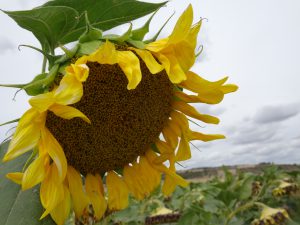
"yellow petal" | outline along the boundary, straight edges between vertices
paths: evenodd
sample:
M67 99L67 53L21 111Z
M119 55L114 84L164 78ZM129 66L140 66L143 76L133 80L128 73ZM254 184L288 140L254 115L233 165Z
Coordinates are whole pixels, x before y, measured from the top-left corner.
M83 189L82 179L80 175L73 167L69 166L68 167L67 176L69 187L69 188L71 195L74 209L76 217L80 217L83 213L84 209L88 206L89 202L89 200L85 193Z
M142 50L134 48L129 48L133 50L137 53L137 54L145 63L147 67L152 74L155 74L160 72L164 69L162 65L159 64L150 52L146 50Z
M177 84L182 82L187 79L185 73L181 67L180 64L177 59L174 55L174 52L170 52L169 54L155 54L155 55L162 64L164 67L169 78L172 83Z
M144 183L148 184L147 185L148 191L150 194L156 188L159 186L161 179L161 173L152 167L151 165L145 156L141 156L140 159L139 163L140 167L139 168L141 172L142 176L141 176L144 180L143 184Z
M139 172L137 163L134 163L133 166L127 165L124 167L123 171L123 175L125 183L126 183L130 193L136 198L136 199L141 200L145 197L143 191Z
M13 172L15 173L10 173L6 174L6 178L7 178L18 184L22 184L23 174L24 173L18 172Z
M125 183L126 183L130 192L136 199L141 200L148 196L153 192L155 188L159 186L161 178L161 174L152 167L144 156L141 156L139 162L140 163L135 163L131 166L128 165L124 167L123 174Z
M59 179L58 169L57 168L55 164L53 163L49 168L49 169L45 178L41 184L40 193L41 202L43 206L46 210L45 211L42 215L40 219L42 219L48 215L57 206L63 201L64 197L64 188L63 184Z
M71 64L70 66L66 67L66 71L67 73L72 74L76 77L78 81L83 82L85 82L88 77L89 73L89 69L87 65L85 64Z
M196 57L195 56L195 50L190 45L190 43L186 42L182 42L172 47L173 51L174 57L176 57L176 60L179 64L181 68L185 73L194 65Z
M200 30L202 24L202 20L200 20L200 21L191 27L191 29L190 29L188 34L185 38L185 42L187 42L190 46L191 49L195 50L195 49L197 45L197 37Z
M167 126L165 126L162 132L164 137L164 138L168 144L173 148L171 149L175 149L177 147L178 143L178 137L176 133L176 132L173 131L172 126L171 128L168 124ZM171 123L173 122L169 122L169 124Z
M165 39L161 39L154 42L152 42L148 44L147 44L145 48L150 51L152 52L156 52L156 53L161 51L168 46L169 38L163 38Z
M135 54L133 52L129 51L118 51L117 58L118 56L118 63L121 68L126 76L128 80L127 90L135 89L136 87L140 82L142 78L142 77L139 60Z
M83 87L82 82L81 82L77 79L75 75L67 73L62 79L59 85L54 91L54 93L55 103L63 105L68 105L76 103L80 100L83 95Z
M13 136L12 140L11 140L6 154L4 157L3 161L8 161L13 159L32 149L36 146L40 138L40 130L43 125L44 127L45 121L45 115L44 113L40 114L39 112L32 108L27 111L21 118L18 124L16 131Z
M226 77L218 81L214 82L207 81L196 74L190 71L186 73L187 77L187 80L181 83L180 86L191 91L198 93L198 98L193 97L194 101L201 102L209 104L216 104L222 101L224 97L224 94L234 91L238 88L234 85L230 85L228 86L226 85L222 86L226 81L229 77ZM180 97L184 97L182 93ZM181 99L185 101L187 101L185 99ZM193 101L187 100L191 102Z
M178 110L185 114L186 115L202 121L208 123L214 124L218 124L219 123L219 119L213 116L208 115L204 114L200 114L195 108L182 101L177 101L173 103L173 105L174 109Z
M200 140L205 142L219 139L224 139L225 137L224 135L216 134L204 134L199 132L191 131L190 134L190 140Z
M96 218L99 219L103 216L106 210L107 206L106 200L105 199L102 193L101 189L103 188L102 182L100 176L95 176L91 174L87 174L85 182L86 191L94 210Z
M117 63L118 61L117 52L115 48L115 45L107 40L105 44L101 45L97 51L92 54L88 57L88 61L95 62L97 62L101 64L108 64L112 65Z
M57 225L64 225L70 214L71 206L71 200L70 193L67 187L64 184L64 197L61 203L60 203L51 211L50 215Z
M221 91L225 94L237 91L238 90L238 86L233 84L227 84L223 86L221 86Z
M29 166L25 171L23 176L22 185L22 190L26 190L38 184L42 181L44 180L46 173L47 166L45 166L45 162L49 162L48 155L41 155L35 159Z
M180 137L183 135L183 136L187 136L189 132L189 125L188 120L185 115L181 113L176 111L172 111L171 114L172 121L173 121L170 125L177 128L178 129L177 127L180 127L181 133L180 131L180 135L178 135L179 132L177 131L177 136Z
M179 147L176 154L175 160L178 161L183 161L187 160L191 158L191 154L189 142L186 138L182 137L180 141Z
M82 112L75 108L70 106L61 105L55 104L56 105L52 105L49 109L51 111L56 115L64 119L68 119L68 120L72 119L76 117L83 119L85 122L90 123L92 123L91 122L86 115L85 116Z
M111 171L107 173L106 181L108 193L108 205L109 209L113 211L116 210L120 210L126 208L128 205L128 188L126 184L114 171Z
M176 43L180 41L185 38L187 34L188 34L193 22L193 9L191 4L190 4L180 17L177 22L174 28L172 33L169 38L169 43Z
M165 154L170 154L174 153L174 149L165 142L161 140L159 140L155 142L155 144L160 152L160 153Z
M47 128L43 128L41 132L41 143L40 147L43 148L42 151L48 152L51 158L54 162L57 167L59 176L61 181L64 180L65 177L67 172L67 160L65 156L64 152L61 146L55 138Z
M40 112L42 112L46 111L49 107L55 103L54 92L52 91L53 92L43 93L45 94L40 94L31 98L29 101L29 102L32 107Z
M173 171L168 168L163 164L157 164L154 162L158 156L157 157L156 153L151 150L148 150L145 155L148 161L152 167L158 171L159 171L171 177L173 183L176 183L176 185L181 185L179 186L186 187L188 184L189 183L185 180L174 171Z

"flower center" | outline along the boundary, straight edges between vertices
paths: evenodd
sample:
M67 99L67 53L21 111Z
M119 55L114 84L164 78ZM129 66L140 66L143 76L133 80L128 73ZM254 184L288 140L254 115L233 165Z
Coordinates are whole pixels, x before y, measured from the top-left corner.
M78 170L83 174L92 173L104 173L108 171L120 169L129 163L133 162L139 155L143 155L150 145L157 140L170 115L173 92L173 85L169 80L167 74L163 71L154 75L150 73L144 62L140 61L142 74L142 80L135 90L127 90L128 80L118 65L112 65L93 63L87 63L90 70L90 75L84 85L84 93L82 99L73 106L81 111L91 120L92 124L89 124L78 118L67 120L60 118L49 112L47 116L47 120L46 125L62 146L69 164Z

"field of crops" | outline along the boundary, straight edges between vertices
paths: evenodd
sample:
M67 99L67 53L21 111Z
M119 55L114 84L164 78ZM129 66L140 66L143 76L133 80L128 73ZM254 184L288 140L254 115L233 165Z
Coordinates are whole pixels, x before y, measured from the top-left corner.
M143 201L141 202L131 199L131 203L128 209L107 216L106 219L96 225L110 224L117 225L158 224L203 225L243 225L252 224L256 225L273 224L284 225L282 224L293 225L300 224L300 170L296 171L286 172L279 169L275 166L270 166L264 170L261 174L257 175L245 172L234 174L224 168L225 177L221 178L216 178L204 183L191 183L188 188L182 188L178 187L172 196L166 198L158 191Z

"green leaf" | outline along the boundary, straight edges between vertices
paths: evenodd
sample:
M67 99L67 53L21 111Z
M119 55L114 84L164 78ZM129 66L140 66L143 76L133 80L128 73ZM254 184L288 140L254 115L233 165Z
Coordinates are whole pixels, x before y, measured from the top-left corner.
M244 180L239 190L240 199L243 200L248 199L252 194L252 184L254 181L255 177L253 175L249 174L248 174L246 178Z
M76 54L76 56L88 55L96 51L100 46L103 42L101 41L92 41L90 42L80 43L79 46L79 48Z
M144 16L155 11L161 7L166 4L166 2L158 3L150 3L142 2L134 0L103 0L99 1L91 0L55 0L46 3L41 7L52 6L65 6L70 7L76 10L81 15L86 11L91 25L96 28L100 29L104 31L139 18ZM84 16L81 16L78 24L74 29L69 32L65 32L65 35L59 40L61 44L69 43L77 40L84 32L86 28L86 25Z
M19 157L12 161L4 163L3 164L2 159L6 151L8 146L8 142L3 143L5 144L0 145L0 159L1 157L0 166L0 197L1 201L0 206L0 224L3 225L56 225L48 215L44 220L39 220L39 219L43 212L43 209L40 202L39 197L39 192L38 187L25 191L21 191L20 186L7 179L5 176L7 173L12 172L21 171L27 158L30 154L25 154Z
M61 6L47 6L24 11L3 11L18 23L18 25L27 30L31 31L40 42L43 50L47 52L52 52L61 43L61 39L75 28L78 22L78 17L79 15L77 11L71 7Z

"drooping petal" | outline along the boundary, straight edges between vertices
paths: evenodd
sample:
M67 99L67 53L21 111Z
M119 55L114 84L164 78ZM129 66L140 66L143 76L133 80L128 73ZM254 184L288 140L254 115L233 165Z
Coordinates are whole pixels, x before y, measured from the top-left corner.
M164 164L160 163L159 164L155 163L156 158L158 157L155 152L151 151L153 150L148 150L145 155L148 161L152 167L158 171L159 171L165 174L165 175L169 175L172 179L172 182L176 183L176 185L181 185L179 186L186 187L188 184L189 183L185 180L175 172L166 167Z
M126 208L128 205L128 195L129 193L128 188L126 184L114 171L111 171L107 173L106 181L108 193L108 205L109 209L113 211L116 210L120 210Z
M185 114L186 115L202 121L208 123L214 124L218 124L219 123L219 119L213 116L208 115L204 114L200 114L195 108L182 101L175 101L173 104L174 109L178 110Z
M49 157L46 153L45 155L39 155L28 167L25 171L23 176L22 185L22 190L26 190L38 184L42 181L44 180L46 174L47 166L45 163L49 162Z
M189 139L192 140L200 140L205 142L219 139L224 139L225 137L224 135L216 134L204 134L199 132L191 131L190 134Z
M134 163L133 166L127 165L124 167L123 171L123 175L125 183L126 183L130 193L136 198L136 199L141 200L146 196L142 195L144 194L142 190L143 188L143 184L142 186L141 181L137 163Z
M164 138L169 145L174 149L177 147L178 143L178 137L177 135L169 125L171 123L173 122L168 122L170 123L168 125L164 127L163 131L162 131Z
M57 167L59 176L61 181L63 181L66 175L67 171L67 160L63 150L61 146L55 138L47 128L45 128L41 130L41 143L40 147L44 149L41 151L46 151L54 162Z
M159 186L161 178L161 174L151 166L147 160L144 156L141 156L139 161L138 163L134 162L132 166L128 165L124 167L123 174L124 180L127 185L130 192L136 199L141 200L148 196L153 192L155 188Z
M182 137L180 141L180 142L175 158L176 161L183 161L187 160L191 158L191 152L189 142L187 139L188 138Z
M51 211L50 215L57 225L64 225L70 214L71 206L71 200L70 193L67 187L64 184L64 197L62 201Z
M47 172L47 174L44 180L42 181L40 190L40 194L41 202L43 206L46 210L45 211L42 215L40 219L42 219L55 209L56 205L57 206L63 201L64 197L64 187L63 183L59 180L59 173L57 168L55 164L53 162L49 168Z
M89 202L89 200L83 189L82 179L80 175L72 166L68 166L67 176L68 182L73 204L73 206L75 213L76 217L80 217L83 213L84 209L88 206Z
M63 105L68 105L76 103L80 100L83 95L83 87L82 82L77 79L75 75L67 73L62 79L59 85L54 91L54 93L55 103Z
M198 93L198 96L191 96L192 98L185 96L177 91L176 95L180 95L180 97L182 97L184 101L189 102L201 102L209 104L216 104L220 103L223 99L225 94L236 91L239 88L235 85L231 84L222 85L227 81L228 77L226 77L220 80L215 82L211 82L205 79L190 71L186 74L187 76L187 80L181 83L180 82L180 86L188 90Z
M189 133L189 125L188 120L185 115L181 113L176 111L172 111L171 114L171 116L173 123L170 123L170 125L175 127L176 124L180 129L181 130L180 135L177 134L178 137L184 136L187 137ZM178 134L178 131L177 132Z
M108 64L112 65L118 63L117 50L116 52L115 45L107 40L105 44L101 45L97 51L88 56L88 61L93 62L97 62L100 64Z
M45 112L49 107L55 103L54 93L52 90L51 92L43 93L45 94L40 94L31 98L29 101L29 102L32 107L40 112Z
M133 52L129 51L118 51L117 58L118 56L118 63L121 68L126 76L128 80L127 90L135 89L136 87L140 82L142 78L139 59L137 57Z
M7 178L16 183L21 185L22 184L23 174L24 173L18 172L13 172L15 173L10 173L6 174L6 178Z
M45 114L43 113L40 114L36 109L31 108L22 116L18 124L16 131L13 136L12 140L11 140L6 154L4 157L3 161L8 161L13 159L32 149L36 146L40 138L40 130L43 125L44 127L45 121Z
M96 218L99 219L103 216L106 210L107 206L106 200L105 199L103 195L101 190L103 187L101 189L102 182L100 176L95 176L91 174L87 174L85 182L86 191L94 210Z
M161 154L170 154L174 153L174 149L172 149L172 147L165 142L161 140L159 140L155 142L155 144L159 150Z
M83 119L85 122L90 123L92 123L91 122L86 115L85 116L82 112L75 108L74 107L62 105L54 104L48 109L51 111L56 115L64 119L68 119L68 120L72 119L76 117Z
M165 196L170 196L174 191L177 185L176 180L172 179L174 178L168 174L167 173L162 187L162 191ZM171 171L175 173L175 163L173 159L171 162L170 160L170 164L169 171Z
M145 63L147 67L152 74L156 74L162 71L163 70L163 66L159 64L150 52L146 50L142 50L134 48L132 48L137 54Z
M171 52L167 54L161 54L159 53L155 54L155 55L164 67L169 78L172 83L177 84L182 82L187 79L185 73L181 67L173 52Z
M76 77L78 81L83 82L85 82L88 77L89 73L89 67L85 64L79 64L75 63L77 64L71 64L70 66L66 67L66 72L70 74L72 74Z

